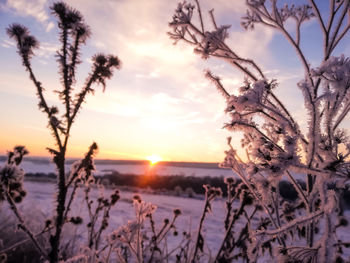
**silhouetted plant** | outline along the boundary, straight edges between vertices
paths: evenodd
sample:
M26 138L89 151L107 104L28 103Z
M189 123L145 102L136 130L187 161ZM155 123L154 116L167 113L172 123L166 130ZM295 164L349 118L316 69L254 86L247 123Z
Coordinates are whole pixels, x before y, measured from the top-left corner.
M204 239L202 233L201 233L206 215L211 212L211 203L216 197L220 197L222 194L222 192L220 188L211 187L210 185L204 185L205 191L205 200L204 209L202 213L202 215L200 219L195 244L191 262L195 262L199 260L200 258L197 254L199 249L202 253L203 252L204 244Z
M59 73L62 86L61 90L58 90L59 98L64 106L65 112L61 117L57 106L49 106L44 95L44 89L41 82L37 79L32 68L31 62L35 49L39 48L39 43L26 27L18 24L12 24L7 29L7 35L16 41L18 53L22 59L22 62L36 88L39 104L39 109L47 115L48 119L48 126L52 133L56 144L55 148L48 148L48 150L53 156L53 160L56 166L58 172L57 181L57 201L53 226L55 230L50 237L51 252L43 255L52 262L57 262L60 258L60 244L62 228L66 222L69 210L70 202L66 205L68 188L75 179L76 176L84 170L86 174L94 168L91 165L91 159L97 147L95 142L91 147L89 152L84 160L80 163L78 168L69 176L67 182L65 167L65 159L71 128L74 121L87 95L95 91L94 86L100 83L105 91L106 81L113 76L113 69L120 69L120 61L117 56L110 55L98 54L92 57L92 69L83 86L80 91L76 91L74 87L76 83L76 68L80 62L80 49L90 35L90 29L85 23L80 12L70 7L63 2L56 2L51 7L52 14L57 17L61 47L57 52L57 61L59 65ZM74 198L74 194L70 198Z

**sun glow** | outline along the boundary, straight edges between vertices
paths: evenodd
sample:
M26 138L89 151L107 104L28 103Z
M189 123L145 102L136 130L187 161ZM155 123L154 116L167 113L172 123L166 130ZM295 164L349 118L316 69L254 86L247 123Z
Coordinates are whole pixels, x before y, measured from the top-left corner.
M145 158L150 162L150 165L154 165L163 159L159 156L157 155L152 155Z

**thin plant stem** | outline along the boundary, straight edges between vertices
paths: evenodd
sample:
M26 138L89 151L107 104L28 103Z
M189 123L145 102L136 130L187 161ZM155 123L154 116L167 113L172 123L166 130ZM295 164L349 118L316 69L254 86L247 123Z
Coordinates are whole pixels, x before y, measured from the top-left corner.
M33 234L27 226L23 218L18 210L16 205L14 201L8 192L9 191L5 191L6 198L8 202L10 205L11 210L13 211L19 222L19 228L23 230L28 236L35 246L40 254L45 258L47 257L47 256L43 249L39 244L36 238L36 235Z

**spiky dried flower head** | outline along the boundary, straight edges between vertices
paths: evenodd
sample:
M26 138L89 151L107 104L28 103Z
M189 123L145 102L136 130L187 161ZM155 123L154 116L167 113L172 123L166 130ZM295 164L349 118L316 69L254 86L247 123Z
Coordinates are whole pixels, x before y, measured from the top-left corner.
M24 26L17 23L14 23L10 25L9 26L6 30L8 36L16 41L18 52L24 61L28 61L32 56L34 54L33 51L39 47L39 43L34 36L30 35L28 28Z
M181 213L181 209L177 208L173 210L174 214L176 217L180 215L181 215L182 211Z
M218 197L222 196L222 192L221 188L217 187L213 187L208 184L202 186L204 187L207 199L210 200L215 199L213 198Z
M192 18L194 7L195 9L195 6L189 3L185 3L187 2L185 1L178 3L178 5L173 16L173 21L168 24L171 26L175 26L173 27L180 26L184 26L190 22Z
M142 200L140 195L136 194L133 195L133 200L140 203Z
M107 62L108 61L106 56L103 54L96 54L93 58L93 59L97 64L101 65L105 65Z
M109 64L112 66L118 68L116 69L120 69L121 65L121 63L120 59L116 56L110 55L109 57L108 55Z
M79 216L75 217L72 217L70 218L70 222L74 224L74 225L78 225L83 223L83 219Z
M115 204L120 198L119 190L115 190L115 191L110 197L111 201L111 205L115 205Z
M216 51L222 46L229 35L228 32L229 27L230 29L230 25L223 25L212 31L208 31L204 33L204 37L202 39L201 45L194 49L194 52L203 56L201 57L205 59L209 58L209 55L213 54Z
M236 180L234 177L228 177L224 178L224 183L228 185L232 185L235 184Z
M81 24L77 26L76 29L76 34L80 35L81 36L86 36L86 37L90 36L91 33L89 27L87 25Z
M84 158L80 160L75 161L71 166L70 173L70 181L75 183L76 184L85 184L86 188L88 189L91 185L91 184L95 183L95 179L93 174L96 169L94 162L94 156L96 155L98 148L97 144L94 141L89 148L88 152L86 153Z
M85 24L82 14L77 10L69 6L63 2L55 2L51 7L52 13L57 16L59 20L58 24L59 28L63 29L73 37L77 37L78 41L85 44L86 39L90 37L91 33L89 26Z
M9 151L8 154L8 164L14 164L18 165L20 164L22 160L25 155L29 154L29 151L24 147L26 146L22 146L18 145L20 146L15 146L13 151Z
M103 92L105 89L105 85L106 87L105 81L106 79L110 79L113 75L113 70L116 69L120 69L121 65L121 61L120 60L117 56L109 55L105 55L101 53L98 53L92 57L93 67L92 82L95 82L102 85L103 87Z
M51 9L53 14L57 16L60 20L60 26L66 26L70 28L75 24L81 22L82 22L83 18L80 12L70 7L65 3L60 1L61 2L56 2L49 8Z
M96 142L93 142L91 146L90 145L89 154L92 155L96 154L97 149L98 151L98 146Z
M10 38L15 38L13 37L22 38L24 36L29 34L29 30L25 26L15 23L14 23L10 25L6 30L7 33Z
M58 15L60 17L65 17L67 9L68 9L68 6L63 2L58 2L54 3L51 7L51 11L52 10L54 14Z

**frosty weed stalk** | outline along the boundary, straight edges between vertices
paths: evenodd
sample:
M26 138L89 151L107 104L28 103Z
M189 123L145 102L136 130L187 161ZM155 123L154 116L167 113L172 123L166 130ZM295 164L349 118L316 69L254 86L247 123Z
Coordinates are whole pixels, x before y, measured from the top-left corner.
M348 186L350 174L350 141L343 123L350 110L350 59L342 55L335 57L333 53L350 30L350 0L329 0L329 12L320 12L320 2L312 0L296 5L281 4L282 1L246 0L247 11L241 22L243 28L252 30L261 26L269 27L283 35L294 49L305 71L305 78L296 84L303 96L308 122L306 135L300 128L300 122L295 119L275 92L279 85L275 79L268 79L263 70L254 60L242 57L227 44L229 25L218 25L213 10L209 11L208 15L211 26L207 25L198 0L193 3L179 2L169 26L172 30L169 35L176 43L181 41L194 47L194 52L204 59L212 57L220 59L245 75L245 81L239 89L239 95L232 95L225 87L220 78L208 70L204 76L212 81L227 103L225 111L231 117L225 125L226 130L243 132L242 144L247 154L247 160L243 162L229 142L229 148L222 166L230 168L239 176L260 209L256 212L261 218L259 225L247 224L247 233L249 237L244 243L244 251L249 254L237 254L242 260L256 261L267 247L280 247L274 251L269 249L271 255L284 262L343 262L344 241L337 238L338 221L342 221L342 212L339 208L339 199L341 190ZM323 38L321 63L318 67L312 67L309 59L302 49L302 27L306 21L316 18ZM299 196L298 201L293 203L282 199L279 192L279 184L283 178L290 180ZM222 262L236 259L237 250L222 254L219 250L216 260ZM307 186L304 190L294 177L296 173L303 174ZM235 238L226 238L226 247L236 247L237 233ZM287 27L287 21L295 24L295 28ZM237 232L231 231L225 237L234 236ZM236 217L230 217L228 226L232 224ZM245 215L249 224L249 215Z
M6 200L9 204L11 209L19 221L18 228L24 231L28 236L41 255L45 256L45 252L30 229L29 229L15 203L20 203L26 195L26 192L23 188L23 183L24 171L18 167L22 161L23 156L29 153L24 146L16 146L13 151L8 151L8 158L7 162L0 170L0 201Z
M106 84L106 80L113 76L113 69L120 69L120 61L117 56L110 55L98 54L92 57L93 66L90 73L80 91L74 93L75 89L76 79L75 80L77 66L80 62L80 52L81 46L85 44L90 35L90 29L85 23L80 12L70 7L63 2L56 2L51 7L52 14L57 17L61 47L57 52L57 61L59 65L59 72L62 86L61 90L57 91L65 110L64 114L60 117L57 106L49 106L44 95L44 89L41 82L37 80L32 68L31 61L34 54L34 50L40 46L35 37L31 35L27 28L18 24L12 24L7 29L7 35L16 41L19 55L26 70L36 89L39 102L39 109L47 115L48 119L48 126L52 133L56 144L56 148L48 148L48 150L53 156L53 160L56 166L58 172L57 181L57 200L54 225L55 229L54 233L50 237L50 241L51 249L48 255L43 255L53 262L58 262L60 255L60 244L62 228L65 223L69 207L66 203L67 195L67 190L70 183L67 183L65 167L65 157L68 145L69 137L72 125L87 95L95 91L94 84L101 84L104 91ZM96 149L96 144L91 147Z

